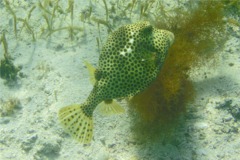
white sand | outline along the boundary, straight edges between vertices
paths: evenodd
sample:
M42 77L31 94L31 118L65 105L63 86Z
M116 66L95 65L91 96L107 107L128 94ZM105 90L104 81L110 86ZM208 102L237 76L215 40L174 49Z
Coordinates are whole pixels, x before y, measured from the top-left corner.
M122 100L122 104L126 110L125 114L106 117L100 115L95 110L94 117L94 139L90 145L79 144L63 131L57 119L58 110L62 107L71 104L84 102L92 88L87 70L83 63L85 59L96 66L99 54L96 37L99 37L97 24L92 21L92 24L80 22L79 15L89 4L81 2L75 2L74 18L74 25L84 27L85 31L76 35L75 40L71 41L67 31L56 32L49 38L40 36L41 27L47 28L39 7L34 10L30 19L30 24L36 32L36 42L32 42L32 37L26 29L20 30L22 23L18 23L18 39L14 38L13 23L13 16L6 10L5 3L0 1L0 13L1 17L0 32L6 31L9 53L14 59L14 65L21 65L24 78L19 78L16 85L12 87L5 85L4 80L0 79L0 106L12 98L18 99L21 103L20 107L15 109L7 116L0 117L0 160L13 159L25 160L34 159L42 160L46 159L117 160L135 160L139 159L148 160L168 159L175 160L187 159L212 160L238 160L240 153L240 119L236 120L228 109L219 109L215 107L224 104L226 100L232 100L232 106L237 105L240 109L240 51L239 28L234 27L233 34L226 44L220 55L220 63L214 68L207 66L194 74L193 78L198 92L197 98L189 109L187 117L175 131L175 138L171 141L167 141L163 137L155 143L133 139L132 127L134 114L129 114L127 105ZM35 3L20 0L11 2L11 6L16 12L18 17L25 18L28 12ZM102 1L98 2L93 1L93 15L104 19L105 10ZM70 15L55 17L54 26L63 26L70 25ZM106 26L100 25L101 39L105 42L107 35ZM0 46L0 59L3 59L3 47ZM66 10L67 2L60 5ZM131 22L127 18L123 23ZM233 62L233 66L228 65Z

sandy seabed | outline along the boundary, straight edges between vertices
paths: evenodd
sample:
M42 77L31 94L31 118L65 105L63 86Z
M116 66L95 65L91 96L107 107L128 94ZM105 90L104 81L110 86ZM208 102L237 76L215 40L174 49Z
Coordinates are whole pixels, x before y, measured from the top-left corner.
M184 125L180 125L176 128L174 141L165 141L163 137L155 142L141 141L133 138L132 127L133 115L125 102L120 101L127 113L108 117L98 114L98 109L94 113L94 139L90 145L81 145L64 132L57 119L58 110L62 107L71 104L84 102L93 87L89 80L89 75L84 63L85 59L96 66L98 61L99 54L97 38L105 42L107 37L107 28L102 25L98 27L97 23L90 22L79 15L83 14L83 11L87 12L87 8L91 3L75 1L74 6L74 25L82 27L84 31L74 34L74 40L69 39L67 30L58 31L47 37L43 30L48 27L42 15L47 13L40 8L37 1L30 2L22 0L11 0L10 5L18 18L26 19L29 10L36 5L31 15L29 22L35 33L36 41L33 42L32 36L28 29L23 26L24 23L18 20L17 27L18 39L14 34L14 18L7 8L5 1L0 1L0 12L1 18L0 33L5 32L8 45L8 51L16 66L21 66L21 75L14 84L6 84L6 80L0 79L0 160L14 159L25 160L36 159L41 160L48 159L114 160L190 160L194 159L201 160L239 160L240 150L240 100L240 38L239 26L233 29L232 34L219 55L219 62L215 67L207 66L191 74L197 91L197 97L188 112L188 116L183 117ZM93 9L92 14L99 17L105 17L105 9L103 1L92 1ZM68 26L71 22L70 13L54 18L54 26ZM66 10L69 6L67 2L61 2L62 9ZM14 102L16 107L9 111L6 106ZM0 59L3 59L4 47L0 46ZM133 22L133 20L125 19L122 24ZM167 5L175 5L173 1ZM45 9L51 10L51 7Z

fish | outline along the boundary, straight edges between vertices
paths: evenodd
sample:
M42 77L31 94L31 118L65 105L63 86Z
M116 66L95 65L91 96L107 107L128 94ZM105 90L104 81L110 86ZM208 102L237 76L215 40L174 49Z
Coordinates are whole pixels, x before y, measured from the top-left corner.
M96 69L87 64L87 68L93 71L93 80L94 84L93 88L85 102L81 104L74 104L64 107L59 110L58 116L60 123L66 131L74 138L81 143L88 144L92 141L93 135L93 113L97 106L100 104L101 111L106 114L122 113L125 110L114 100L117 99L131 97L138 94L145 89L156 79L167 56L168 50L174 41L174 34L169 31L156 28L147 21L143 21L125 25L110 33L105 44L103 46L101 51Z

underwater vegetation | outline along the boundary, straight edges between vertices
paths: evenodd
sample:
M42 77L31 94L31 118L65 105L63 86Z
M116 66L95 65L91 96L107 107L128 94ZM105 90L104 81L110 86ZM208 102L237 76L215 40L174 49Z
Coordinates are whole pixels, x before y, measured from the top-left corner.
M17 76L19 71L20 71L20 68L15 66L12 61L12 59L9 54L8 51L8 46L4 32L1 37L0 41L3 45L4 51L4 60L3 58L0 62L0 76L1 78L6 80L6 83L9 83L17 80Z
M225 5L220 1L199 1L196 5L190 6L185 10L177 7L173 12L175 12L174 16L169 16L164 19L155 19L155 25L160 28L167 29L173 32L175 36L175 41L173 45L170 49L168 55L157 79L145 90L141 93L135 96L129 100L129 105L138 111L142 118L142 123L147 125L146 126L142 125L141 128L146 127L155 129L162 125L166 129L173 124L177 123L179 116L186 111L188 104L193 101L196 94L197 94L190 76L191 69L197 69L213 60L217 61L215 59L219 52L218 52L227 40L226 27L226 22L224 21Z
M74 14L73 16L74 8L74 0L68 0L68 8L63 10L63 7L59 4L59 0L45 0L32 5L29 11L25 12L25 18L21 18L17 16L18 14L16 10L8 0L3 0L6 11L8 11L12 17L12 21L10 21L13 26L12 29L9 27L4 29L0 31L2 33L0 41L2 44L4 52L3 57L0 62L0 77L5 80L7 85L14 84L19 76L18 75L21 68L14 65L14 61L10 55L8 51L8 43L5 34L13 32L16 40L21 40L29 36L22 36L21 33L25 28L26 33L32 37L32 41L35 42L38 38L43 37L41 38L46 38L50 36L54 33L60 31L65 30L68 32L70 40L73 40L77 34L76 32L80 32L83 31L83 28L78 26L74 26ZM60 15L64 15L66 17L70 14L70 24L66 26L60 26L54 25L56 20ZM46 23L42 23L38 26L31 24L35 21L31 17L38 8L42 12L40 19Z
M3 117L12 115L14 112L14 110L19 109L21 105L20 101L18 100L20 99L15 98L12 98L8 99L8 100L4 102L0 101L0 117Z
M79 26L75 26L74 23L74 0L70 0L66 1L68 2L67 8L64 8L62 4L61 5L59 0L46 0L36 3L31 7L29 11L24 14L26 14L25 18L23 18L17 17L17 13L13 7L11 5L8 0L4 0L4 3L7 11L12 15L13 19L13 31L16 38L20 38L20 33L25 27L26 33L32 36L32 40L35 41L39 38L45 38L51 36L53 33L65 30L66 31L68 32L69 36L72 40L75 38L78 33L83 31L83 28ZM31 18L32 16L36 10L40 10L41 14L41 17L39 17L39 22L43 22L37 26L33 26L33 23L37 23L32 19ZM60 24L56 24L57 19L59 20L67 17L69 16L70 18L70 23L69 25L61 26ZM62 19L61 22L63 21Z
M36 7L37 6L33 6L28 13L26 18L25 19L21 18L19 18L17 17L15 12L10 5L9 1L8 0L4 0L6 8L12 16L13 18L13 22L14 34L17 39L18 35L18 27L17 27L20 22L23 24L22 27L22 28L26 28L27 29L29 33L31 33L33 40L34 41L36 41L35 35L33 29L29 24L29 20L31 16L31 14Z
M59 4L59 0L53 1L45 0L43 3L43 5L40 1L38 4L41 9L43 13L43 17L47 24L47 28L46 29L42 28L43 33L49 36L55 32L65 30L67 30L72 41L74 39L74 35L75 35L79 32L83 31L83 28L78 26L74 26L74 0L68 0L68 7L64 12L64 10ZM57 28L54 28L54 18L56 18L57 14L69 14L70 12L70 25Z

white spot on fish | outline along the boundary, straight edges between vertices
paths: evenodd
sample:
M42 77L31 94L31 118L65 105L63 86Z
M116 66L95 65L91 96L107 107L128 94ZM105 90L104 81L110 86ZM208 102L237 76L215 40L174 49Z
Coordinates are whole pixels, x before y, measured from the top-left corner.
M131 53L132 51L132 49L131 48L127 48L127 53Z
M133 44L134 40L132 37L129 41L129 43Z
M121 55L125 56L126 52L122 51L121 50L120 55Z

